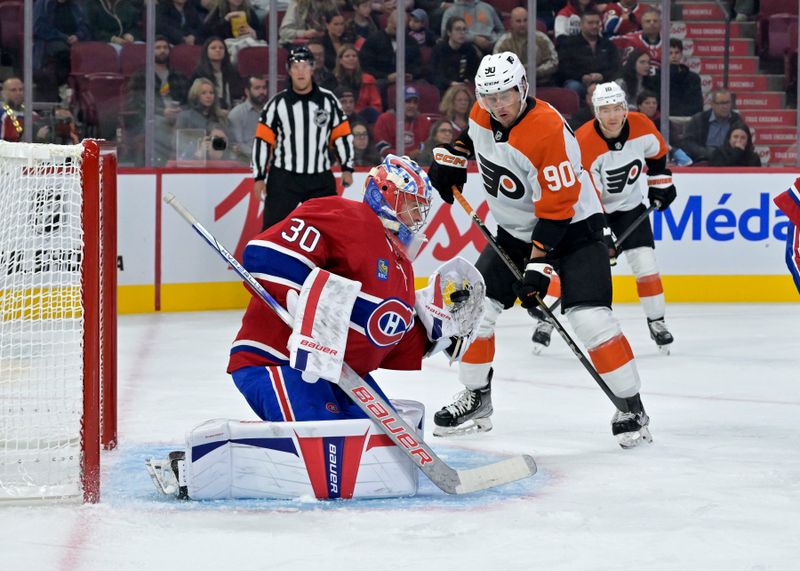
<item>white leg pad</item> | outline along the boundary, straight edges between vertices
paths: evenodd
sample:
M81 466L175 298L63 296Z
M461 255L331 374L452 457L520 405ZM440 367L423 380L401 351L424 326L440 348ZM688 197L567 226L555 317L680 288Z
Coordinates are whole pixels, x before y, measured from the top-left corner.
M487 380L490 368L492 367L492 363L487 363L475 364L460 362L458 373L459 381L467 388L474 391L483 388L487 385Z
M484 312L478 328L477 337L487 338L493 336L495 329L497 320L503 311L503 305L499 301L486 297L484 300Z
M611 310L605 307L587 307L579 306L567 310L566 315L578 338L590 353L604 345L616 341L616 350L621 346L630 349L618 321ZM600 371L601 376L615 395L621 398L628 398L638 393L640 389L640 379L632 354L630 359L612 370Z
M654 249L647 247L641 247L630 250L624 252L628 264L637 280L653 276L658 276L659 272ZM664 317L665 313L665 300L663 292L652 295L639 295L642 306L646 315L650 319L660 319Z
M188 433L185 472L189 497L196 500L261 498L288 499L308 497L322 499L373 498L412 496L416 494L418 483L418 471L412 460L394 444L375 423L368 419L298 422L260 422L219 419L205 422ZM391 401L404 420L415 429L420 439L423 434L424 405L415 401Z

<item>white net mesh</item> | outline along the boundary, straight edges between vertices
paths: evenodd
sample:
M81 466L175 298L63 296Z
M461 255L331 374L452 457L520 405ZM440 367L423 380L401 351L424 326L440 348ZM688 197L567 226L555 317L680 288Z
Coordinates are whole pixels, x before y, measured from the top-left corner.
M83 404L83 314L81 304L81 259L83 250L81 156L83 146L28 145L0 143L0 499L71 496L81 494L81 420Z

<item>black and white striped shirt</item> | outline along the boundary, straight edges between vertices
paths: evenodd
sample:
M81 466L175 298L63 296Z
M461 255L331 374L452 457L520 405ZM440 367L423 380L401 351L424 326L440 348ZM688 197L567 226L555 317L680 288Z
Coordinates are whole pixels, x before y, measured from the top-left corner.
M253 173L256 180L265 180L268 167L272 166L300 174L319 174L330 170L329 145L334 147L344 170L352 171L354 156L353 139L348 121L335 94L314 84L311 93L300 95L288 88L271 99L262 110L253 146L252 161ZM270 162L270 147L272 154Z

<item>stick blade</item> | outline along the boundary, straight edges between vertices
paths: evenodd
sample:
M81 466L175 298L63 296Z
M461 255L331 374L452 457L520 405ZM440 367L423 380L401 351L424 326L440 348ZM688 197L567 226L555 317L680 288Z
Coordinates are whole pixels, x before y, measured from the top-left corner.
M526 455L519 455L492 464L471 469L458 471L460 483L455 488L455 494L466 494L502 485L533 476L537 471L537 467L533 457Z

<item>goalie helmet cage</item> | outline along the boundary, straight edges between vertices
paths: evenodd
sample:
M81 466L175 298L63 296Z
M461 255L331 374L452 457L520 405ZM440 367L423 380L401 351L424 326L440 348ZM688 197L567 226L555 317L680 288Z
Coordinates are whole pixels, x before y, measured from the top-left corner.
M0 142L0 500L19 500L81 498L86 502L100 501L100 446L110 450L116 443L116 155L113 145L88 139L77 145L52 145Z

